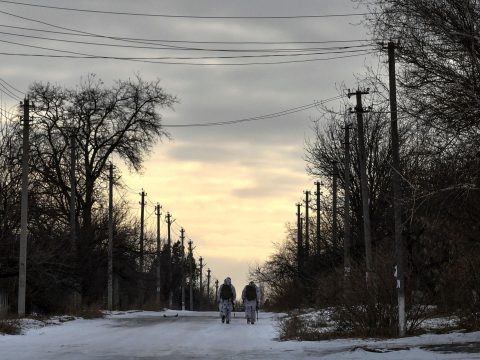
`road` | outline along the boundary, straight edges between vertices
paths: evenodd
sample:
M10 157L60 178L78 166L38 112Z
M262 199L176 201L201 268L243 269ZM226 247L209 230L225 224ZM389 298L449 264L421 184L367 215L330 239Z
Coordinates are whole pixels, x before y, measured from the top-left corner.
M216 312L180 312L179 317L174 317L175 312L169 311L165 313L153 312L137 312L115 313L103 319L86 320L80 319L57 325L27 330L23 336L0 336L0 360L11 360L36 359L41 360L80 360L93 359L97 360L156 359L210 359L214 360L227 359L246 360L260 359L278 360L289 359L463 359L480 359L480 353L448 353L420 348L424 345L450 344L456 340L474 341L480 334L467 336L447 335L436 337L376 341L370 340L339 340L318 342L276 341L279 314L261 313L259 320L255 325L248 325L242 315L238 312L230 324L222 324Z

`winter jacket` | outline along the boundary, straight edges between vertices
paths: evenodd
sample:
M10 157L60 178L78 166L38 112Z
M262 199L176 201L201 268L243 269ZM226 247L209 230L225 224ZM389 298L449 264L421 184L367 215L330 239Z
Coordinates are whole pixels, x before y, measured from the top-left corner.
M225 278L224 284L222 284L219 288L216 296L217 302L219 302L223 299L221 299L221 295L223 286L231 286L231 288L233 295L231 301L234 302L236 298L236 292L235 288L228 279L229 279L228 277L226 280ZM227 300L228 299L224 299L222 300Z
M259 287L258 288L255 284L256 296L256 300L254 300L252 301L260 302L260 297L261 295ZM249 300L246 298L246 294L247 288L249 285L246 285L248 286L245 286L242 292L242 296L241 297L243 302L245 302Z

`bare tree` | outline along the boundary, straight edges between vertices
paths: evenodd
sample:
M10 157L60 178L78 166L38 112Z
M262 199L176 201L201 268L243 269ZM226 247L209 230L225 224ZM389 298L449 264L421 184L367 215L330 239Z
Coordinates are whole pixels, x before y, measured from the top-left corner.
M77 243L78 259L82 261L85 276L88 276L89 266L84 266L89 259L87 254L94 246L96 239L93 220L94 214L104 193L99 186L105 174L106 165L111 155L116 155L135 171L142 167L143 160L157 140L168 135L162 128L160 109L173 106L177 99L165 92L158 81L146 82L139 77L125 81L118 80L110 89L94 75L88 75L77 87L72 89L50 84L34 83L29 90L30 99L34 102L32 134L33 172L34 176L41 180L37 193L52 203L60 210L67 226L70 197L70 184L69 180L70 158L69 140L72 134L77 144L76 149L76 158L77 190L76 195L79 232Z

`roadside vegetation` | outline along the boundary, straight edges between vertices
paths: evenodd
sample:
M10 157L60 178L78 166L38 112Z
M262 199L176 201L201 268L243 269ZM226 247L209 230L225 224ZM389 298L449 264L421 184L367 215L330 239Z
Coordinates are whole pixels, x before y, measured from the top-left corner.
M396 46L397 89L400 138L402 233L404 239L407 329L407 334L413 335L426 330L422 326L433 318L451 318L456 320L443 326L444 330L460 329L471 331L480 329L480 278L477 271L480 266L480 228L477 223L480 210L480 105L480 59L479 30L480 6L477 1L453 0L436 1L422 0L358 0L370 8L371 14L365 20L371 30L372 42L377 44L380 58L385 59L385 43L393 40ZM345 106L340 109L323 107L322 116L313 122L314 135L305 142L305 156L307 171L316 181L322 181L320 231L317 235L315 217L303 218L303 223L309 222L309 234L303 226L299 243L298 223L287 223L286 238L267 262L251 271L258 281L266 284L269 309L292 311L299 308L317 310L330 309L328 317L336 322L328 334L318 333L318 326L311 326L311 320L293 313L281 323L282 338L308 339L335 336L364 336L389 337L398 335L398 323L392 181L392 159L391 155L388 65L380 61L378 67L368 68L357 79L358 89L369 89L369 94L364 96L366 157L372 240L373 276L372 285L365 284L366 269L358 147L355 115L345 110L354 105L345 96ZM345 127L351 123L350 199L351 235L351 265L347 272L344 263ZM333 205L335 172L339 190L336 209ZM335 211L338 228L333 229ZM340 88L342 95L349 90Z

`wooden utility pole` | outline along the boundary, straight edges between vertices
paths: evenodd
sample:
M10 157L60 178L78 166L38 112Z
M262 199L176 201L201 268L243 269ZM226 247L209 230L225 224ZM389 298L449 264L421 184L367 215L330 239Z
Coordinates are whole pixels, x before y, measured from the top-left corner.
M207 270L207 309L210 309L211 302L210 285L211 275L211 271L209 267Z
M21 221L20 238L19 261L19 273L18 296L18 316L25 316L26 290L26 272L27 250L28 226L28 196L29 148L29 129L30 125L29 108L29 98L25 97L23 104L23 115L22 164L22 182L21 205Z
M301 205L302 204L298 203L296 204L297 208L297 260L297 271L299 275L300 276L303 270L303 243L302 234L301 213Z
M369 94L369 88L365 91L358 90L354 93L349 92L348 96L356 95L356 106L354 111L357 116L357 133L359 153L359 162L361 186L362 204L363 224L366 258L366 282L368 287L372 288L373 282L373 267L371 237L371 227L369 205L369 201L368 180L366 170L366 160L365 139L364 130L363 113L367 112L362 105L362 95Z
M169 264L168 284L169 286L169 308L172 309L173 303L173 277L172 270L173 272L172 265L172 254L171 233L171 226L172 222L171 215L168 211L166 216L167 224L167 249Z
M157 244L156 249L157 262L156 271L156 305L158 310L160 310L161 302L161 246L160 225L161 211L162 207L158 202L155 208L155 214L157 218L157 229L156 240Z
M338 208L337 204L338 194L338 166L336 160L333 163L333 181L332 188L333 186L332 207L332 244L335 248L338 244L338 223L337 218Z
M350 275L351 269L351 229L350 206L350 132L351 124L346 124L345 129L345 138L344 173L344 182L345 186L344 191L344 278L348 281Z
M310 203L309 205L310 200L309 195L310 197L310 191L304 191L306 197L305 200L305 242L304 253L305 259L309 259L308 258L310 254L310 249L309 228L309 211Z
M114 164L110 163L109 168L109 197L108 220L108 292L108 310L113 311L113 165Z
M396 79L395 72L395 44L389 41L388 46L389 72L390 100L391 126L392 156L393 205L394 209L394 223L396 258L397 262L396 269L398 311L399 325L398 323L399 336L405 336L406 330L405 299L404 268L404 244L402 230L402 214L401 199L402 195L401 184L401 168L399 150L399 139L397 119Z
M321 232L320 234L321 228L321 202L320 204L321 196L321 183L322 182L318 181L314 183L316 186L316 193L315 191L316 199L316 256L320 255L321 243Z
M193 311L193 281L194 277L193 268L193 251L192 247L193 243L191 239L188 243L189 247L189 266L190 278L189 287L190 307L190 311Z
M181 240L181 308L183 312L185 309L185 273L184 269L185 261L185 252L184 245L185 235L185 231L183 227L182 227L180 231L181 232L180 236Z
M76 139L73 133L70 136L70 228L71 246L72 250L76 251Z
M202 310L202 306L203 288L203 268L204 266L203 261L203 257L200 257L199 260L199 301L199 310Z

